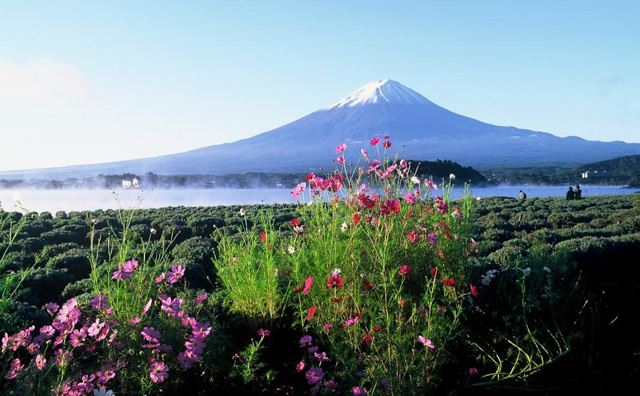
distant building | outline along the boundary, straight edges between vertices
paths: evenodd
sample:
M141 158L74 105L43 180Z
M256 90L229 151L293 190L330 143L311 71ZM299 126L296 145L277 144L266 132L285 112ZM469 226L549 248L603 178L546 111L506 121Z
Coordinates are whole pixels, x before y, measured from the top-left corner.
M139 187L139 180L136 178L131 179L133 180L126 179L122 179L122 188L123 188L127 189L132 187L137 188Z

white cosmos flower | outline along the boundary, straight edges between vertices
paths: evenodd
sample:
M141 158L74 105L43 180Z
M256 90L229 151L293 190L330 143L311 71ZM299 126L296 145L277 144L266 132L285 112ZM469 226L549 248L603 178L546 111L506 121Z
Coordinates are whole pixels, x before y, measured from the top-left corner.
M341 231L344 232L347 230L348 226L349 225L345 222L343 222L341 226Z
M295 247L291 246L290 247L289 245L287 249L289 254L293 254L295 251Z
M456 178L455 174L451 173L449 176L449 179L454 180Z
M421 180L418 177L414 176L412 177L410 178L412 179L410 179L413 184L420 184Z
M107 390L104 388L94 389L94 396L115 396L114 392L111 390Z

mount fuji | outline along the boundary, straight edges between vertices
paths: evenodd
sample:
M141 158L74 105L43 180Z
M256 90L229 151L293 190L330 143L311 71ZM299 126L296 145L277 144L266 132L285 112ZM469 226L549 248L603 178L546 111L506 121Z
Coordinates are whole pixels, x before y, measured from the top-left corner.
M149 172L168 175L187 174L205 174L216 175L251 172L295 173L321 168L332 169L332 160L336 159L335 148L340 143L347 143L346 160L355 162L359 157L358 148L370 148L368 143L373 136L389 135L393 145L387 152L392 157L397 152L401 158L420 160L448 159L467 166L482 167L520 166L569 166L640 153L640 143L590 141L577 137L560 138L548 133L503 126L496 126L454 113L435 104L420 94L393 80L382 80L369 83L336 102L281 127L236 142L205 147L187 152L150 158L99 164L53 168L24 172L0 172L0 178L48 178L87 177L102 174L144 173Z

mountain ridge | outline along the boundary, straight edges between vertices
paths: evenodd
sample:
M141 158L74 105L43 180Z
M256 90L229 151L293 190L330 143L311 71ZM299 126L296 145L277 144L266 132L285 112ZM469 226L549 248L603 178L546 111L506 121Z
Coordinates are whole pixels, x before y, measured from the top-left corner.
M368 83L338 101L282 126L235 142L203 147L185 152L141 159L28 171L0 172L0 178L29 176L40 178L63 177L121 173L192 174L223 174L253 172L301 172L322 168L331 168L336 156L334 152L336 144L348 143L347 160L356 163L359 157L357 149L368 146L369 140L375 136L390 135L393 146L386 152L390 156L397 155L418 160L448 159L464 165L479 168L491 166L573 166L627 155L640 154L640 144L635 143L590 141L577 137L558 137L546 132L533 131L509 126L497 126L455 113L434 103L415 91L395 81L386 79Z

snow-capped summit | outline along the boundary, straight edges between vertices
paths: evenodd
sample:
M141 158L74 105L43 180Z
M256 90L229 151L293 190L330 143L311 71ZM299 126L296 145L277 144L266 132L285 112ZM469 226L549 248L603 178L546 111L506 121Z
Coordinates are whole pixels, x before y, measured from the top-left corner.
M343 98L324 108L324 110L347 107L351 107L364 104L372 104L385 102L396 104L430 104L431 102L418 93L393 80L386 79L384 80L374 81L367 84Z

